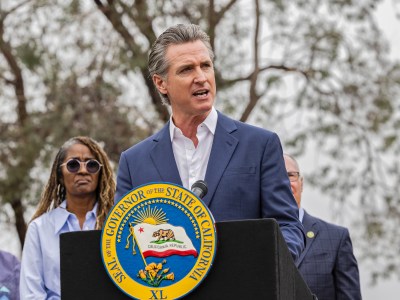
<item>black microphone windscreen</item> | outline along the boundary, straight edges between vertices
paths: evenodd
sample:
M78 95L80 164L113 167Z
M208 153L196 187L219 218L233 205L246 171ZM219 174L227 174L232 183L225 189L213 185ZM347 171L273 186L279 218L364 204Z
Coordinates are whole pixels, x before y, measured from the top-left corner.
M202 198L207 194L208 190L208 188L206 182L202 180L199 180L192 184L191 190L194 194L200 198Z

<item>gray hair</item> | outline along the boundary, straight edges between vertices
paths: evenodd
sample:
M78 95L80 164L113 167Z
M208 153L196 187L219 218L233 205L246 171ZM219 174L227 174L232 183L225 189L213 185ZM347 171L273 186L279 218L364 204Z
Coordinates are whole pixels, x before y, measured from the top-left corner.
M178 24L169 28L162 33L151 47L148 59L148 67L151 79L156 74L165 79L169 68L169 64L165 57L166 57L166 52L169 46L182 44L199 40L202 41L208 50L211 61L214 61L214 54L210 42L210 38L198 25L192 24ZM163 104L171 105L167 95L160 93Z
M282 154L292 160L295 165L295 168L296 166L298 172L300 172L300 170L299 165L297 161L292 155L286 153Z

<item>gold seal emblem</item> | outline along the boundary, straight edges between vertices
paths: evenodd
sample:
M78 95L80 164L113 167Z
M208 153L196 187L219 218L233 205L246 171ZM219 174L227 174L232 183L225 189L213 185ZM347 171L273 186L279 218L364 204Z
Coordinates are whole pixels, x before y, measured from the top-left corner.
M153 183L136 188L124 196L113 208L109 214L102 232L101 245L103 263L110 278L123 292L135 299L177 299L189 293L202 282L212 265L216 251L216 239L215 222L209 210L198 197L191 192L178 185L163 183Z

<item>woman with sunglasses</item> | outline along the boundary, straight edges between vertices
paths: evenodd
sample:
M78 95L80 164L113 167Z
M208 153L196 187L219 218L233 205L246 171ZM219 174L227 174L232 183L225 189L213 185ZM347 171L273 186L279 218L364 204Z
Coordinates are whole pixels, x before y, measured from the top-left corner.
M20 293L21 299L60 299L60 265L59 234L66 232L85 230L101 229L114 200L115 186L114 175L107 156L103 149L93 140L88 137L74 137L66 142L58 152L52 166L50 177L43 193L37 209L28 227L23 251L21 264Z

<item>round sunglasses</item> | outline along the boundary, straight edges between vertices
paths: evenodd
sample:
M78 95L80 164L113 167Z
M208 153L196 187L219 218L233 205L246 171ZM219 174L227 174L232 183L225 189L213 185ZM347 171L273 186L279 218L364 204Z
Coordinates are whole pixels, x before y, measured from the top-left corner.
M90 159L86 161L83 162L77 159L71 159L66 162L60 165L60 166L64 166L65 165L67 169L70 173L78 173L82 165L85 167L88 173L95 174L99 171L102 166L98 161L94 159Z

